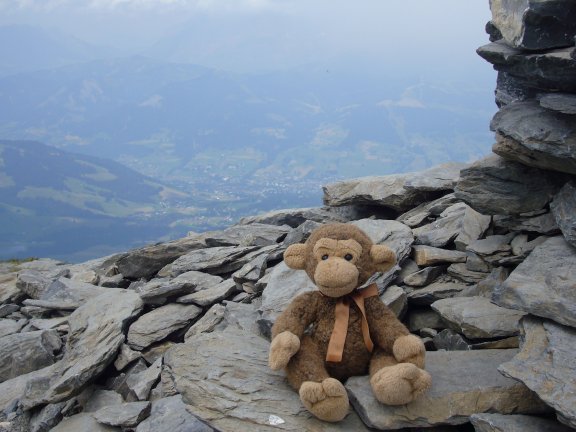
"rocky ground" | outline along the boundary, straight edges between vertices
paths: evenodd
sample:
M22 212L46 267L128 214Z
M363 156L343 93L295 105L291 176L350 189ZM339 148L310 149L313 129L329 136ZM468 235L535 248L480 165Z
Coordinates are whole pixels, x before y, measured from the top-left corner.
M72 266L46 259L18 264L2 264L0 280L0 431L123 431L150 432L289 430L298 431L376 430L495 431L567 431L576 429L576 216L576 57L574 43L576 5L570 1L530 3L526 13L518 13L511 2L492 1L493 22L487 27L495 41L479 50L499 71L496 99L501 108L491 125L496 134L495 154L468 166L447 164L417 173L358 179L326 185L324 208L286 210L248 218L223 231L199 234ZM303 241L318 224L334 221L353 223L368 233L375 243L388 245L396 252L399 265L376 278L383 299L413 332L423 337L428 350L426 367L433 377L433 387L424 397L406 406L386 407L374 400L366 377L354 377L346 383L353 409L343 422L331 425L311 417L280 373L266 367L271 323L296 294L315 288L304 273L288 269L281 260L287 245ZM541 16L553 16L566 25L560 34L537 38L544 31Z

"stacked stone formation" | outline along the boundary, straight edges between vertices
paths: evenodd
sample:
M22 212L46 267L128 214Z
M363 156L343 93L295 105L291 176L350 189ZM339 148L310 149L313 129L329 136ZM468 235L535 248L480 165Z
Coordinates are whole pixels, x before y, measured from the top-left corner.
M569 74L574 70L574 2L529 2L524 14L511 9L514 2L493 1L492 39L506 38L479 50L482 55L500 61L497 100L502 108L491 124L497 134L497 154L470 166L447 164L421 172L338 182L324 186L325 207L279 211L245 219L223 231L204 233L76 265L44 260L18 264L0 264L0 431L201 431L306 430L329 431L419 428L442 431L477 430L569 431L576 427L576 361L572 352L576 342L576 234L575 223L576 189L569 154L574 160L574 122ZM427 368L433 376L433 386L422 399L401 407L384 407L373 398L367 377L354 377L346 383L353 409L341 424L324 423L310 416L280 373L266 367L271 323L296 294L315 289L304 272L291 270L282 263L282 252L291 244L303 241L321 222L349 222L362 228L376 243L389 245L398 256L398 266L376 278L383 300L428 347Z

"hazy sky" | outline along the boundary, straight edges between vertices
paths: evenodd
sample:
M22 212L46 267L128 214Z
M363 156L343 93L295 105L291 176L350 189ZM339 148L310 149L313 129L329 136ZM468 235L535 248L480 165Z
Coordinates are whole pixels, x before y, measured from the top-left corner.
M0 0L0 25L13 24L32 24L60 30L95 44L112 46L124 52L146 51L158 40L174 34L174 41L182 40L189 48L166 45L161 49L171 52L172 60L179 61L189 55L219 67L236 66L240 69L247 67L251 61L239 62L238 57L252 56L263 65L270 56L269 63L279 67L312 61L319 58L354 54L371 56L384 64L397 59L428 67L432 63L444 63L451 59L459 65L482 64L474 52L477 47L487 42L484 26L490 17L488 0L282 0ZM226 64L227 56L233 60Z

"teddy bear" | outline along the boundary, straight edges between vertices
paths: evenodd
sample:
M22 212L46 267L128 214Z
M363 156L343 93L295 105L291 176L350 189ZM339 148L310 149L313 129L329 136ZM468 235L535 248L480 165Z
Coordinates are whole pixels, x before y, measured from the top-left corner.
M388 271L396 262L395 253L387 246L374 244L362 230L351 224L337 223L324 225L313 231L305 243L293 244L284 252L284 260L288 267L305 271L319 290L302 293L295 297L274 323L271 334L272 338L269 353L269 367L274 370L285 369L288 383L297 391L304 406L315 416L323 421L334 422L342 420L349 412L349 401L343 382L350 376L369 374L371 387L377 400L386 405L401 405L409 403L424 393L431 386L431 376L424 370L425 348L421 339L411 334L379 297L376 283L364 288L363 286L374 273Z

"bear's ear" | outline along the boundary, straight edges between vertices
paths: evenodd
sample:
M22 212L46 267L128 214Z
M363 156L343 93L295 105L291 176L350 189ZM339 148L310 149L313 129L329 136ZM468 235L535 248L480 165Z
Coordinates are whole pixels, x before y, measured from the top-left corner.
M301 270L305 269L307 253L307 249L305 244L293 244L288 247L284 253L283 257L285 262L289 268L297 270Z
M382 245L372 245L370 252L370 256L376 268L380 272L385 272L394 266L396 259L395 254L389 247Z

